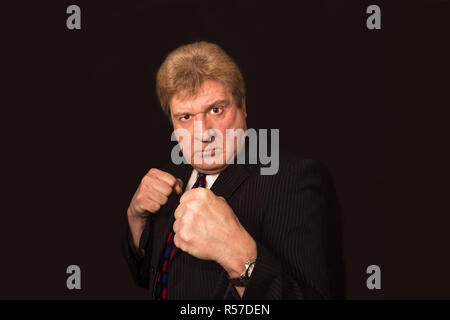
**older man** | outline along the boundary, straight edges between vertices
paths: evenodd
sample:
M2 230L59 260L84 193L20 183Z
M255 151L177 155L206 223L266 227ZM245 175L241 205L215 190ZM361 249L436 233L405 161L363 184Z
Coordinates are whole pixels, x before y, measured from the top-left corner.
M278 173L274 175L261 175L258 164L229 164L244 149L240 143L218 143L218 136L226 137L228 129L247 130L246 119L247 115L244 80L235 62L217 45L205 42L199 42L179 47L168 55L157 74L157 92L162 108L169 118L175 130L190 133L182 136L177 135L182 152L188 163L179 165L170 164L163 170L152 168L143 178L127 209L128 225L124 248L131 272L139 285L149 289L153 299L280 299L329 298L331 294L331 262L338 254L330 251L329 224L333 190L323 166L313 160L289 157L282 157Z

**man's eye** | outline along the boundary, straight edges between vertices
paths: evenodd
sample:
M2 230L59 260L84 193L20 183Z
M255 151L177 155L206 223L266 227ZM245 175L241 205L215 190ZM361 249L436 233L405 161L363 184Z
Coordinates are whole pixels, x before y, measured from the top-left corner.
M217 114L221 113L222 109L221 107L215 107L211 108L210 112L213 114Z
M182 120L189 120L190 116L191 115L185 115L180 118Z

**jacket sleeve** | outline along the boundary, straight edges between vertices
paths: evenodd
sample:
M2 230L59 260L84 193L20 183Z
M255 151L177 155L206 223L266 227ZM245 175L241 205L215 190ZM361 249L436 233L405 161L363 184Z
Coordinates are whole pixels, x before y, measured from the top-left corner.
M151 222L149 217L140 239L139 250L136 250L132 240L131 232L127 221L125 224L125 229L123 233L122 246L122 250L130 271L135 282L141 287L149 289L149 280L151 255L150 248L148 244L149 229ZM140 252L142 251L146 252L143 254Z
M260 238L257 242L257 260L247 287L242 298L251 300L258 299L323 299L334 298L331 293L329 279L332 271L330 267L331 257L337 255L336 251L331 253L328 245L329 227L333 209L330 200L334 191L328 177L326 168L312 160L296 160L287 165L286 170L278 177L273 179L270 195L267 202L265 215ZM234 299L237 294L229 294L226 299ZM229 288L227 292L235 291Z

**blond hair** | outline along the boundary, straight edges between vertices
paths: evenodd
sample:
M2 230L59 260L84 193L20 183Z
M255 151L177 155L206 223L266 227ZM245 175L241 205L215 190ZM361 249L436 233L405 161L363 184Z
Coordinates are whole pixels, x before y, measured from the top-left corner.
M181 46L170 53L166 58L157 73L156 86L157 95L162 108L165 114L170 118L170 101L174 94L180 94L186 97L195 96L199 88L205 80L214 80L220 82L229 89L238 107L241 107L242 100L245 96L245 84L241 73L237 65L234 61L222 48L215 44L203 41Z

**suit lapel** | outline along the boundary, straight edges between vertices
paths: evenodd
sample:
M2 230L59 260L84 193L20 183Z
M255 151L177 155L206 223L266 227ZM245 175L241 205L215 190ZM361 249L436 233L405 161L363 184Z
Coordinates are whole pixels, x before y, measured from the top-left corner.
M211 188L215 195L224 197L225 199L229 199L234 192L245 180L249 175L249 173L243 165L239 165L231 164L220 174L215 182Z

